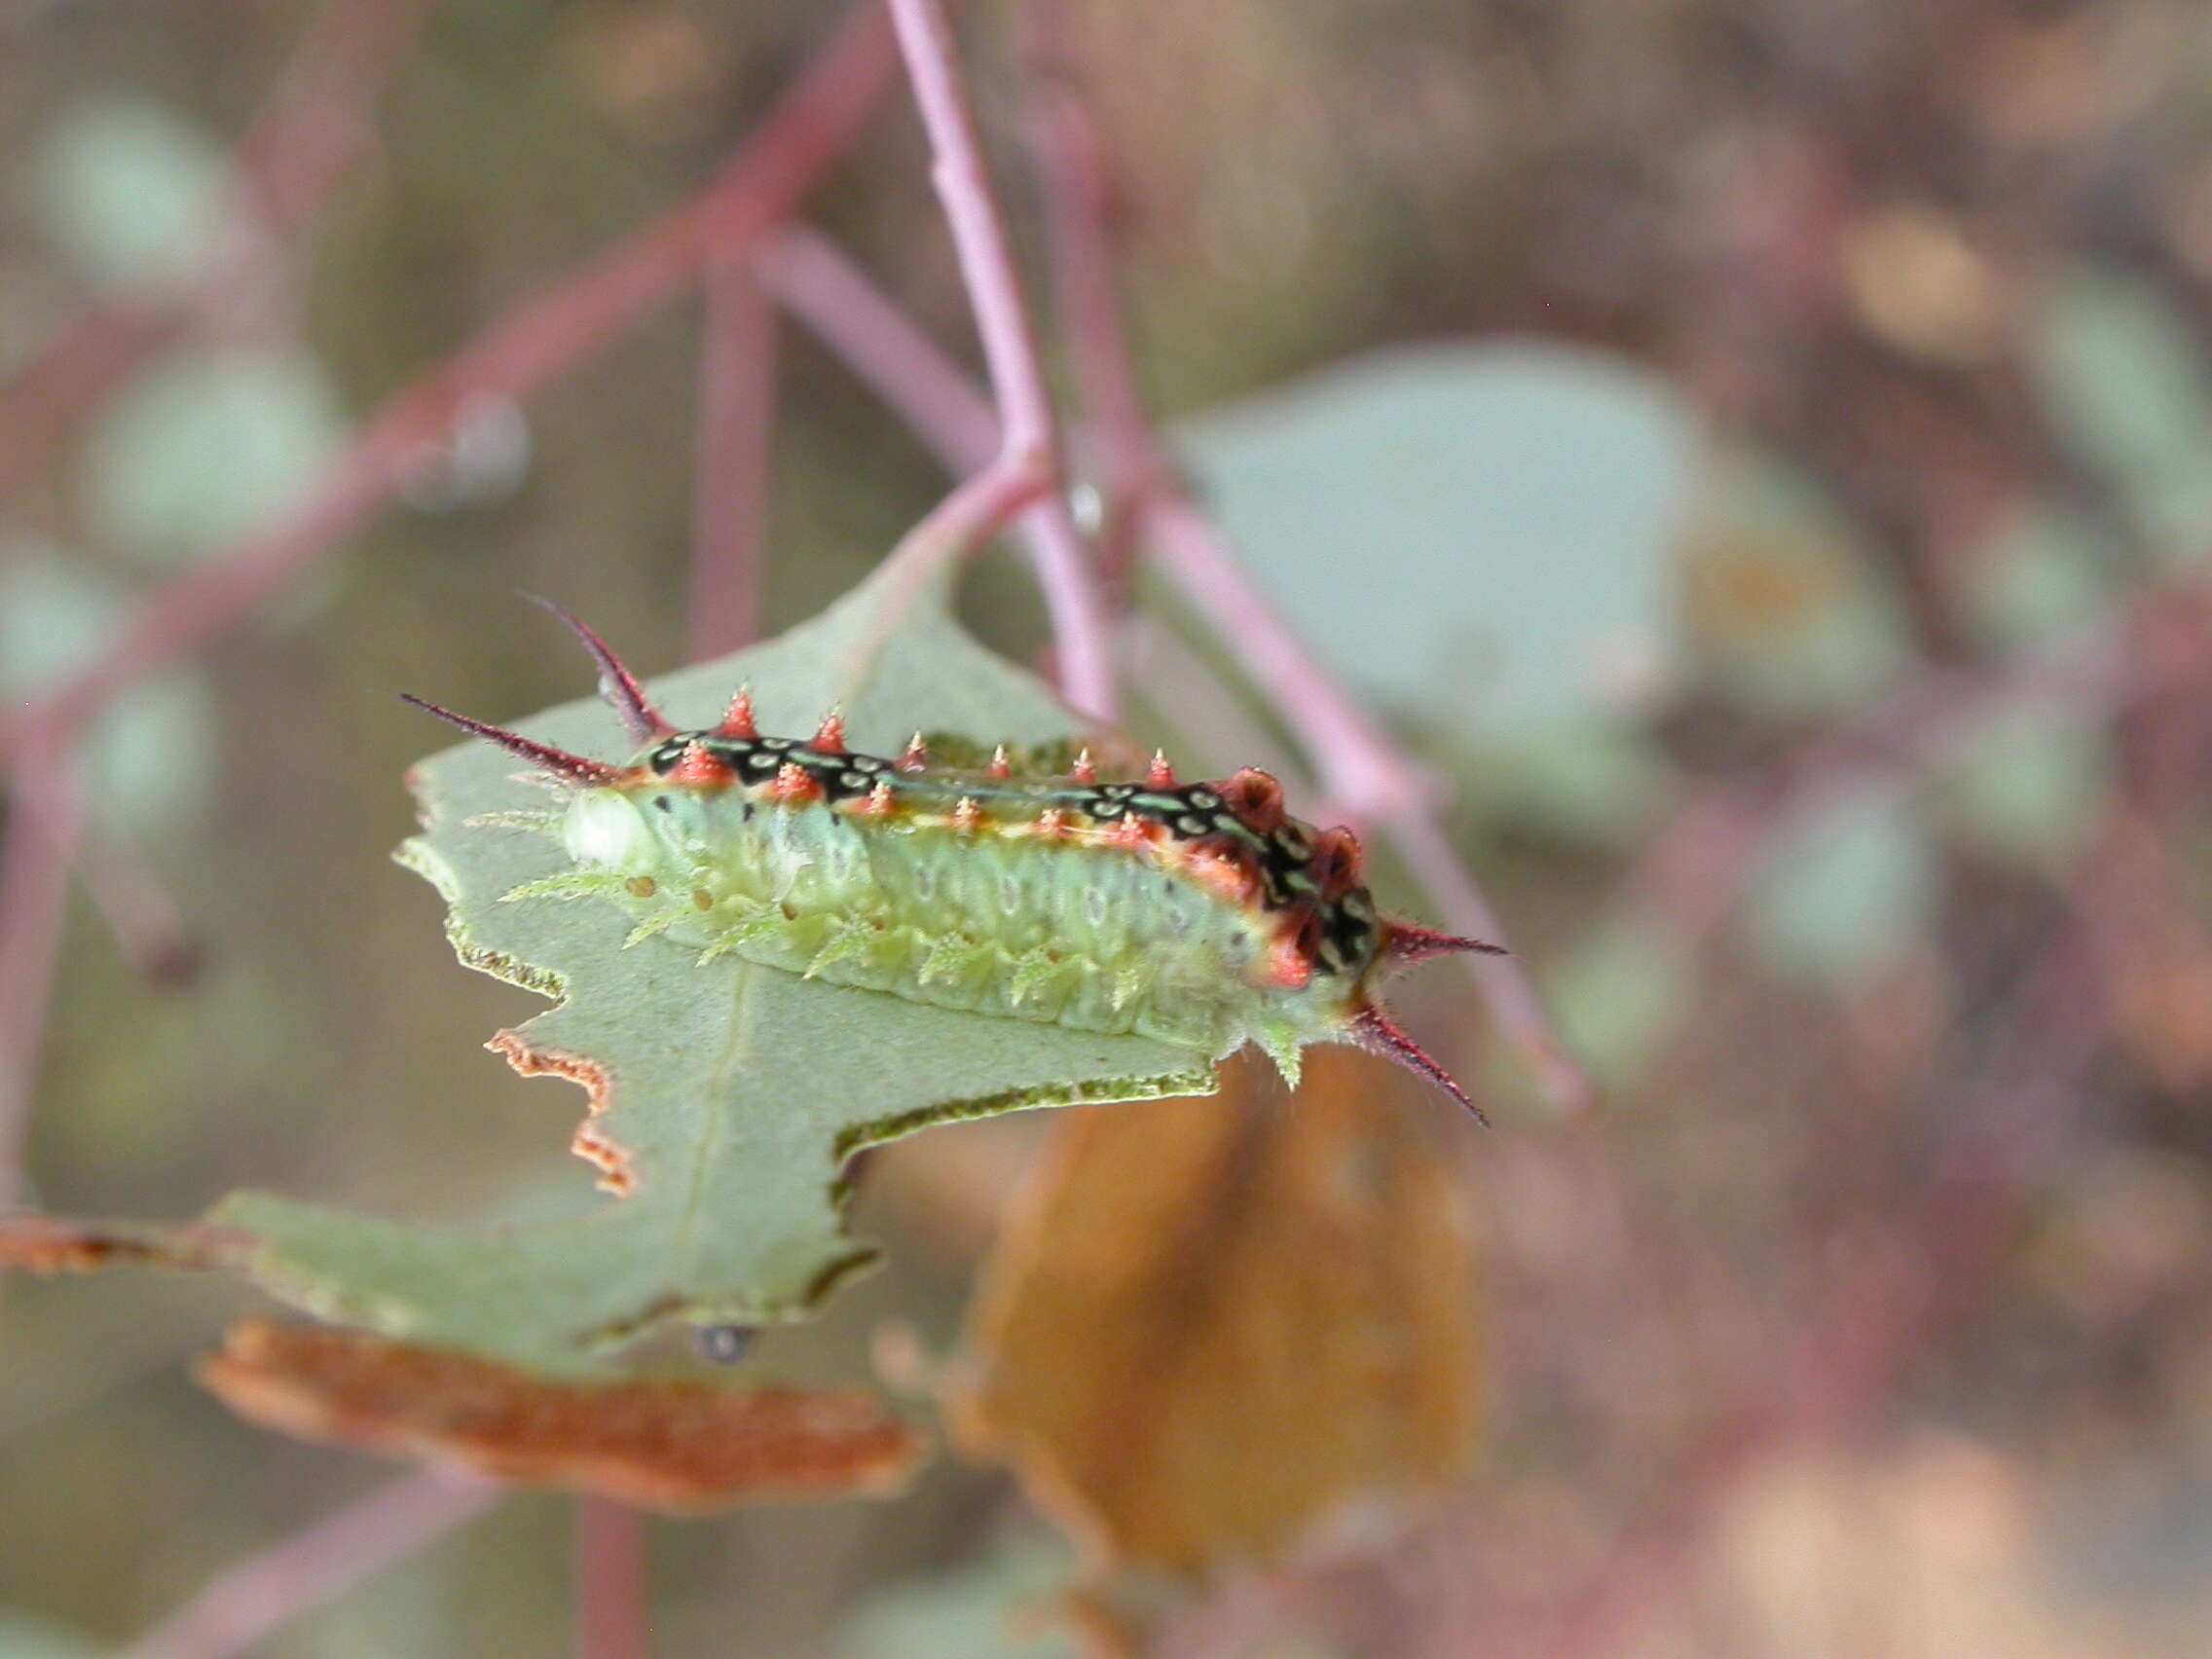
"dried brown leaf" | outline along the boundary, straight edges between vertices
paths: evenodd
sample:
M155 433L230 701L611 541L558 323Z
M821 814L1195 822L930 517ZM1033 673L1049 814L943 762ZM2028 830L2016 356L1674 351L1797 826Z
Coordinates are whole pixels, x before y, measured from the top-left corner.
M601 1493L645 1509L697 1513L753 1501L886 1494L900 1486L923 1452L919 1436L866 1391L747 1390L669 1378L600 1383L558 1382L475 1357L394 1343L367 1333L247 1320L231 1327L223 1350L200 1363L198 1378L238 1414L263 1426L312 1440L464 1466L516 1483L566 1487Z
M1085 1544L1095 1572L1121 1567L1198 1577L1234 1563L1276 1559L1354 1504L1450 1484L1467 1470L1478 1444L1480 1378L1476 1288L1463 1211L1435 1137L1462 1125L1409 1114L1390 1067L1348 1049L1314 1050L1301 1088L1287 1096L1265 1064L1232 1061L1220 1095L1070 1114L986 1276L970 1332L976 1374L951 1404L963 1445L1012 1462L1035 1502Z
M151 1224L74 1221L35 1214L0 1217L0 1271L18 1271L44 1276L93 1273L115 1267L137 1266L207 1271L231 1266L251 1246L251 1238L219 1228L202 1225L166 1226Z

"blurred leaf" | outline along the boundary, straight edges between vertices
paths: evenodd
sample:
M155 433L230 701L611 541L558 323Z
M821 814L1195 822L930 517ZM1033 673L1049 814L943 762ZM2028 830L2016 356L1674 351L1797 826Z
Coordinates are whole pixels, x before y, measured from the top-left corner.
M172 354L137 380L109 411L87 447L84 479L88 515L105 544L147 569L166 569L222 550L306 498L336 452L344 429L335 394L315 358L298 347L265 344L253 346L193 347Z
M168 830L199 813L206 802L216 766L214 703L199 671L180 669L142 682L120 694L98 721L87 746L89 784L102 813L112 813L135 830ZM128 589L49 554L18 549L0 559L0 698L21 699L46 691L92 660L114 635L131 607Z
M111 1649L60 1625L0 1606L0 1659L104 1659Z
M1813 983L1846 985L1900 958L1928 929L1938 891L1937 864L1922 821L1906 803L1869 793L1840 802L1786 833L1770 848L1751 890L1747 917L1749 936L1756 948L1781 970Z
M232 1409L255 1423L303 1438L466 1467L512 1483L571 1487L664 1513L703 1513L742 1502L887 1494L901 1486L923 1450L918 1436L865 1391L740 1390L725 1384L656 1379L598 1383L558 1383L499 1365L365 1335L250 1320L232 1326L221 1351L199 1365L198 1378Z
M2109 793L2113 760L2107 734L2091 720L2063 710L2030 708L2004 711L1987 720L1963 743L1961 756L1947 767L1935 801L1948 824L1963 838L1991 857L2051 876L2061 873L2082 850Z
M1697 983L1696 965L1677 932L1660 918L1624 907L1612 910L1567 948L1550 953L1543 972L1545 1000L1571 1052L1610 1084L1632 1084L1691 1010Z
M2051 501L2028 501L2012 511L1973 561L1962 597L1965 618L1979 643L2000 652L2030 649L2067 639L2110 608L2117 555L2108 536L2083 516Z
M228 173L220 146L167 106L139 96L109 95L71 104L46 134L38 168L45 214L54 235L95 282L116 287L160 286L196 274L209 254Z
M1487 822L1525 826L1549 834L1618 847L1634 843L1670 792L1673 775L1664 752L1647 732L1627 724L1590 717L1542 721L1472 743L1456 768L1465 781L1460 793L1468 809Z
M2084 261L2073 265L2048 286L2029 333L2034 365L2049 415L2076 458L2117 486L2139 526L2161 557L2177 563L2197 563L2212 528L2212 375L2207 375L2204 342L2189 320L2156 284L2112 267Z
M494 1044L520 1071L567 1077L591 1092L590 1110L574 1143L625 1197L574 1218L479 1231L426 1229L243 1192L210 1213L211 1232L238 1242L227 1259L262 1287L322 1317L557 1376L588 1374L625 1342L665 1321L751 1325L801 1318L875 1253L842 1232L843 1163L856 1151L937 1123L1029 1107L1187 1093L1211 1086L1211 1056L1149 1040L957 1013L762 968L729 955L701 968L695 951L655 940L625 949L632 918L611 903L501 903L512 888L569 866L565 854L539 835L472 823L480 814L543 806L546 796L502 751L471 740L418 764L410 777L424 804L424 831L401 853L449 902L448 933L464 962L561 1003ZM941 590L913 598L882 578L775 642L656 681L652 694L678 722L713 724L733 686L749 682L767 729L810 729L825 709L841 705L854 744L897 751L921 710L955 730L1029 746L1071 737L1071 719L1035 680L977 646L950 619ZM626 752L611 714L585 699L521 721L526 734L583 753Z
M1861 528L1806 471L1776 453L1738 445L1714 454L1696 507L1686 548L1687 619L1696 649L1722 692L1767 715L1788 719L1834 715L1862 706L1891 686L1911 661L1907 616L1873 546Z
M1372 352L1258 399L1183 424L1178 436L1207 495L1260 574L1328 659L1374 689L1448 723L1502 726L1639 699L1666 678L1674 662L1672 548L1699 440L1694 419L1660 380L1594 351L1544 343L1433 345Z
M1037 1618L1038 1608L1066 1577L1068 1563L1063 1549L1040 1547L1041 1540L1020 1540L992 1546L980 1559L954 1568L892 1584L866 1597L849 1616L832 1646L837 1659L1073 1659L1081 1649L1063 1628Z
M1193 1576L1282 1557L1347 1507L1445 1487L1464 1475L1477 1448L1481 1360L1468 1233L1450 1172L1428 1135L1465 1131L1462 1123L1411 1113L1386 1064L1344 1048L1314 1049L1294 1096L1248 1055L1226 1065L1221 1096L1074 1115L1059 1125L1053 1155L990 1266L970 1325L977 1376L953 1404L964 1443L1013 1462L1034 1503L1088 1547L1094 1567Z

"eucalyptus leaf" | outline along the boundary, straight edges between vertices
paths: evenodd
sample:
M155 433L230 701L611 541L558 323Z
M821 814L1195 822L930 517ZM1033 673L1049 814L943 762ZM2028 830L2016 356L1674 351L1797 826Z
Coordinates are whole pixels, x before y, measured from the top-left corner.
M164 570L216 553L296 504L318 484L342 438L343 424L336 395L315 357L296 345L260 345L185 348L141 376L101 421L86 450L84 485L88 514L104 544L149 570Z
M1805 468L1777 451L1737 444L1714 455L1687 537L1685 561L1687 622L1695 649L1718 690L1739 703L1775 718L1797 719L1839 715L1863 707L1893 687L1912 662L1908 610L1869 535Z
M1767 960L1795 978L1825 986L1845 986L1898 961L1928 929L1939 891L1939 867L1923 817L1912 802L1872 791L1831 805L1783 835L1769 852L1750 894L1747 922L1750 939Z
M2157 285L2111 266L2083 260L2065 271L2042 297L2029 333L2032 362L2049 417L2074 456L2114 483L2144 534L2162 558L2179 565L2195 563L2212 517L2212 381L2194 326Z
M1660 379L1600 352L1542 341L1435 343L1368 353L1286 388L1185 423L1177 435L1217 512L1320 651L1369 686L1447 724L1500 729L1636 704L1667 680L1676 660L1674 541L1703 439L1696 420Z
M1611 1085L1624 1087L1635 1083L1694 1009L1697 989L1697 964L1681 934L1662 917L1628 905L1611 909L1550 962L1542 979L1547 999L1571 1051Z
M85 1636L63 1626L0 1605L0 1659L101 1659L108 1649Z
M2109 736L2099 724L2073 710L2008 709L1982 721L1945 770L1935 799L1945 826L1976 850L2003 863L2053 877L2062 873L2083 851L2110 792L2114 764Z
M573 1219L479 1231L432 1230L249 1193L231 1198L208 1219L251 1237L247 1272L276 1294L324 1315L422 1344L461 1348L553 1375L588 1372L625 1339L664 1319L747 1325L800 1318L874 1254L841 1228L842 1164L857 1150L931 1124L1022 1108L1209 1091L1211 1056L1153 1041L957 1013L776 972L729 955L698 967L697 952L656 938L624 949L630 919L612 903L499 901L504 893L564 867L567 857L542 835L470 821L544 805L546 796L501 751L469 741L414 768L425 828L398 855L446 897L451 940L468 965L559 1000L560 1006L497 1040L521 1065L595 1081L595 1108L585 1132L621 1170L626 1195ZM855 747L894 753L917 723L1029 746L1071 737L1073 720L1037 681L976 645L950 618L941 591L908 602L880 576L815 620L760 646L653 682L650 693L679 724L711 724L735 685L749 682L764 731L810 730L828 707L841 707ZM590 755L627 752L611 714L581 700L519 722L526 735Z
M60 115L45 134L35 166L46 217L54 235L93 279L108 286L138 288L177 282L203 267L214 236L227 177L223 150L211 137L166 104L137 96L109 96L77 102Z
M92 786L104 811L137 833L169 832L203 809L216 769L216 719L213 699L202 671L188 667L157 676L123 692L97 719L85 752ZM45 691L92 661L120 629L132 602L129 588L45 547L18 544L0 547L0 696L22 700Z

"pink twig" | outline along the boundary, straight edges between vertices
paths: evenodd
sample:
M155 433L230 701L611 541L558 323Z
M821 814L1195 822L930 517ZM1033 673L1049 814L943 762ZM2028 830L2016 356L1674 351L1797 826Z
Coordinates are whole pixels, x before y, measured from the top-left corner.
M780 303L866 378L956 479L987 468L1000 448L999 423L988 396L828 238L806 227L793 227L762 250L759 266L764 281ZM1088 569L1090 556L1056 492L1018 515L1015 525L1045 592L1054 591L1058 571Z
M987 395L827 236L807 225L793 225L762 245L756 264L763 281L778 302L859 373L955 478L982 469L1001 446L999 422Z
M1010 514L1032 506L1044 532L1037 540L1039 573L1054 634L1061 692L1079 713L1111 721L1118 703L1103 600L1065 504L1054 422L1030 320L960 78L949 28L937 0L891 0L892 13L934 156L933 177L947 216L984 351L1000 421L1000 453L978 485L995 473L1000 483L955 493L940 511L949 512L964 495L972 504L998 498ZM957 552L973 547L1005 526L1006 518L978 523L968 541L948 544ZM944 542L943 529L924 524L923 546Z
M55 746L35 751L18 783L0 849L0 1212L20 1200L21 1167L54 978L66 916L69 867L81 831L82 808L75 764L65 749Z
M722 171L682 205L579 274L489 328L477 341L420 377L385 404L318 492L303 508L228 555L166 585L143 604L103 656L5 733L12 752L38 720L73 730L121 689L193 652L242 619L354 531L448 434L460 415L486 397L524 397L571 368L629 322L672 294L711 257L727 257L779 220L854 137L890 84L895 61L881 11L870 3L860 9Z
M649 1650L645 1519L640 1512L613 1499L586 1494L576 1499L574 1532L577 1621L575 1635L577 1659L644 1659Z
M501 1489L446 1471L429 1471L397 1479L332 1512L219 1575L185 1606L127 1648L121 1659L231 1659L485 1510L501 1495Z
M183 915L139 848L124 831L87 826L79 837L75 870L92 902L103 917L131 968L150 981L174 985L188 978L198 966L199 946Z
M719 265L706 279L688 628L690 658L696 660L732 650L758 636L774 428L775 313L749 262L740 255Z

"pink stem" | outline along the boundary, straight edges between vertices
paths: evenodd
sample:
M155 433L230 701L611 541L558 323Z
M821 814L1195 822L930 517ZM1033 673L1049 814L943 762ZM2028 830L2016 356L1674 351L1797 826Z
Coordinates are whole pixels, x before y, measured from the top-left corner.
M935 159L932 174L946 214L979 333L999 413L1002 446L991 469L1010 481L1037 480L1038 488L1020 492L1046 531L1036 540L1040 577L1056 643L1061 692L1079 712L1105 722L1114 719L1118 701L1104 604L1087 555L1065 506L1055 426L1037 346L959 72L948 23L937 0L891 0L892 14Z
M760 626L761 585L774 431L775 314L748 261L739 255L719 265L706 283L688 632L691 660L723 654L757 637Z
M850 364L866 364L868 383L909 425L954 477L967 477L989 465L1000 447L999 422L988 398L933 341L929 340L835 244L817 231L793 226L761 252L759 267L769 289L788 310ZM1053 592L1061 571L1088 569L1090 557L1056 493L1020 514L1015 522L1044 592ZM1074 652L1065 638L1056 640L1063 666ZM1063 668L1063 684L1073 677Z
M336 1510L225 1571L179 1610L127 1648L120 1659L231 1659L485 1510L501 1496L501 1489L444 1471L428 1471L397 1479Z
M188 978L198 964L199 946L180 909L137 845L119 830L86 828L79 839L75 871L133 970L155 983L177 984Z
M82 802L73 760L61 745L41 741L18 780L0 851L0 1212L18 1202L23 1191L21 1172L46 1024L67 911L68 870L82 832Z
M645 1659L649 1650L645 1518L634 1508L609 1498L585 1494L575 1500L574 1539L577 1604L576 1659Z
M34 718L74 730L123 688L187 655L247 616L360 525L451 431L458 418L486 397L524 397L567 371L691 277L708 256L726 257L775 224L849 144L889 87L895 61L880 9L864 4L720 173L679 208L534 303L493 324L474 342L387 399L323 486L303 508L220 560L198 567L148 597L102 657L4 732L12 751Z
M965 477L982 468L1001 446L999 422L988 398L935 341L930 340L830 239L808 225L792 225L761 247L756 266L773 297L831 350L863 373L868 386L893 409L952 476Z

